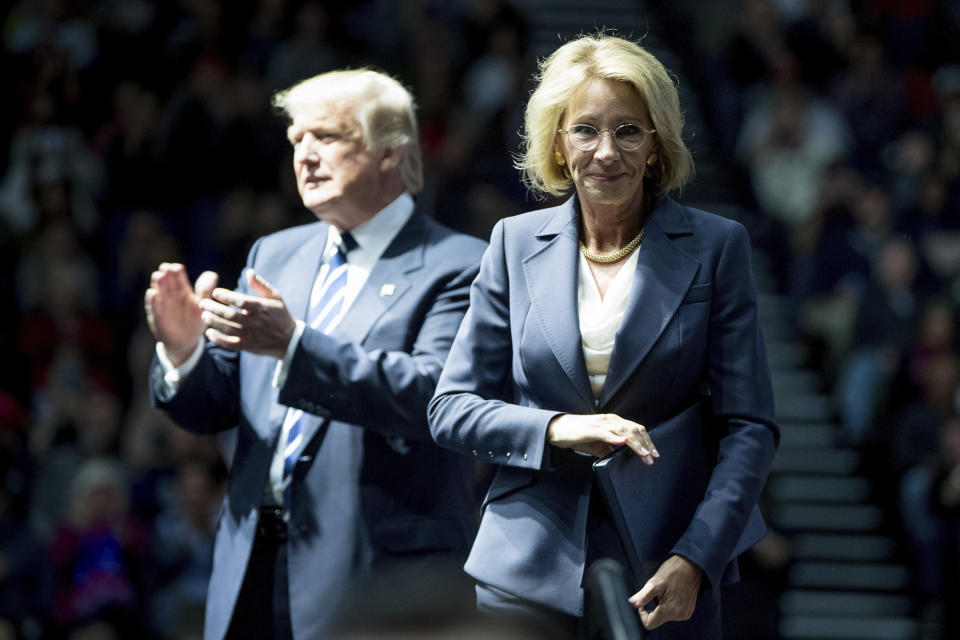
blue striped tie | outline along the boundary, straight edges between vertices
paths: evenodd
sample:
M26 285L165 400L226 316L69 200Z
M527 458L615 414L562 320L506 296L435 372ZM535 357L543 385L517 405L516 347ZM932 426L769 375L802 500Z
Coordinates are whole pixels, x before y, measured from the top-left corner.
M328 334L336 327L343 315L344 307L345 288L348 268L345 255L358 245L347 231L341 235L341 241L336 245L327 262L327 271L311 296L312 303L308 315L308 326ZM302 410L296 410L296 417L289 431L283 453L284 460L283 475L285 504L290 507L291 476L299 456L302 442Z

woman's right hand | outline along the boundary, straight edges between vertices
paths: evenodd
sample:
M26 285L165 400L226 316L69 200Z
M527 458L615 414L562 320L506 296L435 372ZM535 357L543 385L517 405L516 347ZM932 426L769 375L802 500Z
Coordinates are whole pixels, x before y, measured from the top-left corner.
M549 444L562 448L568 448L601 458L610 453L615 446L627 445L640 456L645 464L651 465L660 456L644 426L613 414L598 414L586 415L564 414L552 419L548 425L547 436Z

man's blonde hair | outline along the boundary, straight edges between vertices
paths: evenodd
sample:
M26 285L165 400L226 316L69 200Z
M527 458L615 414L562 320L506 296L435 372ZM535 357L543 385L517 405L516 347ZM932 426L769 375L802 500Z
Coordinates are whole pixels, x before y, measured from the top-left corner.
M423 165L415 113L415 103L411 94L397 80L383 73L368 69L331 71L312 77L274 95L273 105L284 112L291 120L302 106L330 99L353 105L366 147L373 152L390 147L403 147L404 153L400 167L403 184L410 194L417 194L423 187Z

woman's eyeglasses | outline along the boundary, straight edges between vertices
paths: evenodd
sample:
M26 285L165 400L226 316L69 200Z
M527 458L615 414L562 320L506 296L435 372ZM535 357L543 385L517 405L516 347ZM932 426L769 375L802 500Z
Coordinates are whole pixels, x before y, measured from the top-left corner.
M577 123L571 126L568 130L558 129L558 133L567 135L570 142L574 147L582 151L594 151L599 144L600 137L603 132L610 132L618 147L624 151L636 150L644 144L647 135L654 134L656 130L646 130L638 125L627 123L619 125L616 129L598 129L588 124Z

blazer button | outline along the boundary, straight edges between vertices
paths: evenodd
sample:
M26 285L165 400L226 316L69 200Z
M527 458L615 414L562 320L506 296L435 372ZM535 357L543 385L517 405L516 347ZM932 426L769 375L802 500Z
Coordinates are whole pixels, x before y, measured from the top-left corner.
M494 453L491 451L488 452L490 458L492 458L494 457Z
M526 461L528 458L528 456L525 452L523 455L523 459Z
M473 450L472 453L475 456L479 455L478 454L477 450Z

